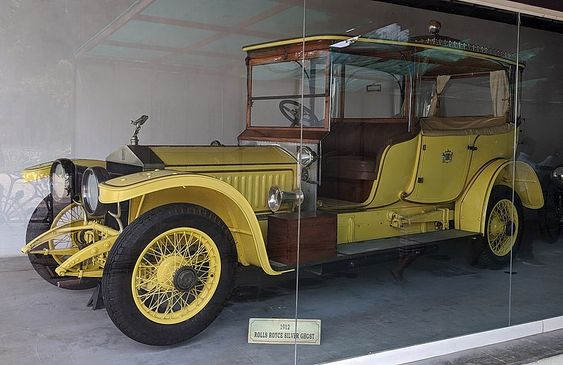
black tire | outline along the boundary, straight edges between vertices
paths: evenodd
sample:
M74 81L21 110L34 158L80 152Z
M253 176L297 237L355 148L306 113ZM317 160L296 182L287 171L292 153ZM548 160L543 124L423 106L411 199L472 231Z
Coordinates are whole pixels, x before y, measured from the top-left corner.
M53 217L57 215L67 204L60 205L52 202L49 196L43 199L35 209L28 223L26 233L26 242L29 242L41 234L49 230L51 226ZM56 274L54 270L58 267L58 263L50 256L34 254L28 254L29 260L32 266L39 276L52 285L57 286L62 281L75 280L75 278L69 277L61 277ZM96 279L86 278L75 284L67 283L62 287L69 290L81 290L90 289L96 286L99 281ZM45 243L37 247L37 249L47 248L48 244Z
M225 302L231 294L235 280L235 273L237 258L234 240L227 226L212 212L202 207L189 204L171 204L158 207L146 213L128 225L120 235L109 254L103 274L102 287L105 306L109 316L116 326L126 335L136 341L150 345L171 345L188 340L207 328L223 309ZM208 303L197 313L183 322L172 324L161 324L146 317L139 309L133 298L132 287L132 280L135 265L144 249L160 234L179 227L190 227L204 232L211 238L219 253L221 265L220 278L216 289Z
M511 250L506 254L502 256L499 256L493 252L488 241L489 224L489 220L491 212L497 203L502 200L505 199L512 201L513 192L508 186L498 185L493 187L488 203L485 226L485 234L482 241L480 253L478 257L478 266L496 270L504 268L509 263ZM518 228L516 231L516 239L512 247L512 252L515 253L519 246L522 237L523 221L523 210L520 198L515 192L514 195L514 203L518 216ZM511 227L507 226L507 233Z
M559 238L561 231L561 217L563 213L560 200L561 198L561 192L550 183L545 189L544 200L544 207L538 211L540 230L542 240L548 243L555 243Z

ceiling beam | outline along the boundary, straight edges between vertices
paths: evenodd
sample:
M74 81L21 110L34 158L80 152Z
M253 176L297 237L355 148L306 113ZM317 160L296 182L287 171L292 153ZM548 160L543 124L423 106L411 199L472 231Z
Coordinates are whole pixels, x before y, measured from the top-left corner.
M144 43L122 41L112 40L106 40L100 44L120 47L136 49L150 50L171 53L176 53L180 52L203 56L223 58L224 59L240 60L240 56L235 54L211 51L201 50L194 50L186 51L182 48L144 44Z
M267 39L277 39L283 37L280 34L256 31L235 27L224 26L213 24L191 21L155 16L140 14L134 17L135 20L182 27L194 29L198 29L226 33L233 33Z
M139 0L130 6L125 12L120 15L113 21L87 41L74 52L74 57L77 58L83 55L100 43L108 38L116 31L124 25L136 15L141 12L147 7L155 1L153 0Z
M544 7L528 4L529 3L543 3L540 1L528 1L528 3L524 3L524 1L496 0L458 0L467 3L480 5L528 15L536 17L549 19L557 21L563 21L563 11L559 11L555 9L558 5L560 9L562 5L553 4L548 7Z
M294 5L286 4L277 4L271 8L247 19L232 27L228 27L225 31L219 32L203 39L185 48L180 49L176 52L171 53L159 59L159 62L166 62L166 60L178 54L187 53L191 53L195 50L197 50L211 43L227 36L233 33L239 33L245 28L282 12L292 7Z
M474 3L469 3L469 0L427 0L423 1L417 0L374 0L374 1L390 3L411 7L471 17L514 25L518 24L516 12L509 10L492 7ZM521 13L521 26L560 33L563 33L563 22L548 18ZM475 0L478 1L486 1L484 0Z

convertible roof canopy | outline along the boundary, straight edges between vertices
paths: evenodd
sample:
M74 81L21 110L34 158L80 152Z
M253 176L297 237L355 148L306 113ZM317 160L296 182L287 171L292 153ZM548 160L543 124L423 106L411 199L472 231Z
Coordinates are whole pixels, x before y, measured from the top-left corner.
M446 75L504 70L517 64L508 53L455 40L447 37L424 37L406 41L370 38L354 37L342 35L320 35L301 38L295 38L247 46L242 49L248 53L249 58L260 57L265 54L273 56L277 53L286 53L290 48L298 52L305 48L305 52L323 50L331 51L333 63L356 64L363 67L372 67L380 70L384 69L397 74L407 74L413 62L425 66L418 69L418 73L427 76ZM367 57L350 57L350 55ZM525 65L520 63L520 68Z

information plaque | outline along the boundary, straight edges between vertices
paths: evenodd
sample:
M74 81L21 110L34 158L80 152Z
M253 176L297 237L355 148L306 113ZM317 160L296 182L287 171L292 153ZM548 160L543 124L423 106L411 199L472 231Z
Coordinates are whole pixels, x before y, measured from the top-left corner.
M320 345L321 327L321 320L309 319L286 319L264 318L249 318L248 343L261 344L295 344Z

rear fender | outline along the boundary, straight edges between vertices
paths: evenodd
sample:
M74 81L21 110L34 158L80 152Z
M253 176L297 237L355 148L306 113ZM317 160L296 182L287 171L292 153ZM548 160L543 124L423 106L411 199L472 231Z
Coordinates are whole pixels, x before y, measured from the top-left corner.
M455 228L463 230L484 233L487 207L491 192L495 185L502 185L512 188L514 185L514 190L520 199L524 207L531 209L540 209L544 205L542 189L538 178L534 170L526 163L519 161L511 161L504 159L499 159L492 162L485 166L481 171L470 183L459 200L455 203Z

